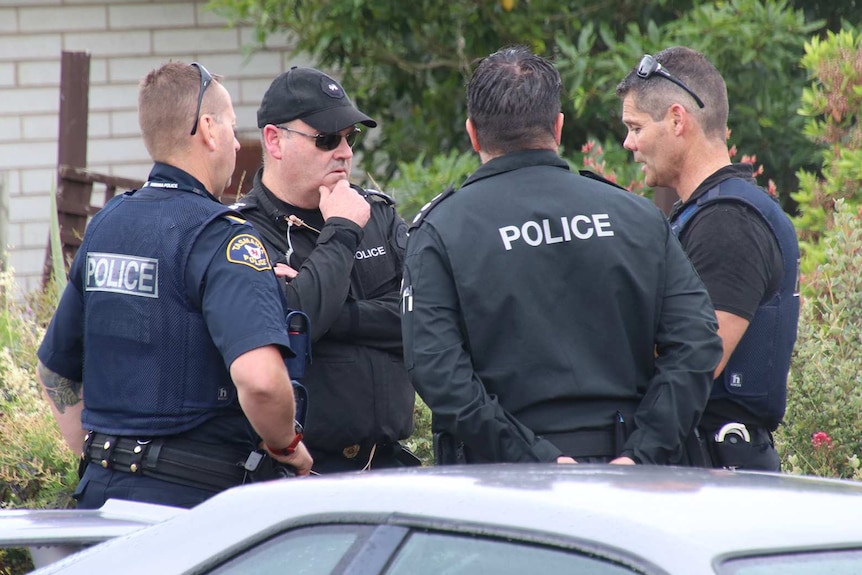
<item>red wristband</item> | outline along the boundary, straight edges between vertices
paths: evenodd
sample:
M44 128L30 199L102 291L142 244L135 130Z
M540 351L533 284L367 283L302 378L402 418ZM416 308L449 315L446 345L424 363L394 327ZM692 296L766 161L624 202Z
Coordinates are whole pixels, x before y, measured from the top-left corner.
M282 448L275 448L267 444L266 446L268 450L278 455L287 456L292 454L295 452L298 445L303 440L303 427L297 422L295 422L295 435L289 446Z

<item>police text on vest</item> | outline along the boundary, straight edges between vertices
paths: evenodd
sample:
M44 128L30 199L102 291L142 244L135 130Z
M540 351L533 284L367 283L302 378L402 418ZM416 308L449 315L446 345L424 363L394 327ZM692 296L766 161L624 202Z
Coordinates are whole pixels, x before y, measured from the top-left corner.
M505 226L498 229L506 250L511 250L515 241L522 240L529 246L538 246L544 244L553 244L572 241L574 239L585 240L595 237L603 237L614 236L608 214L594 214L590 215L576 215L570 218L565 216L559 218L559 220L544 219L540 222L534 221L528 221L519 226Z
M158 259L153 259L121 254L87 252L87 258L85 290L90 291L96 291L120 293L137 296L158 298Z

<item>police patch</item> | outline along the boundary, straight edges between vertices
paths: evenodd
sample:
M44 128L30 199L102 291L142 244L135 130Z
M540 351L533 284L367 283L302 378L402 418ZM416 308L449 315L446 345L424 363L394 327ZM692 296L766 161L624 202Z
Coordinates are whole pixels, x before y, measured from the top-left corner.
M86 259L86 274L85 291L97 291L119 293L136 296L158 298L158 260L154 259L122 254L92 252L88 252Z
M272 270L272 268L265 248L258 238L250 234L240 234L233 238L227 248L226 258L229 262L246 265L258 271Z

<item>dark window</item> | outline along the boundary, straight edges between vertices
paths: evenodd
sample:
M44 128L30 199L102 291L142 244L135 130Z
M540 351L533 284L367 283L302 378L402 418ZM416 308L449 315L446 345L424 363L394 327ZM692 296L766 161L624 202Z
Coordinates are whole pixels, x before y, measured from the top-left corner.
M631 575L634 571L600 558L586 555L573 551L503 540L486 539L455 535L416 532L409 537L387 571L385 575L523 575L529 573L579 575Z
M250 549L210 572L211 575L246 575L252 573L256 575L328 575L335 572L341 561L349 559L355 550L373 529L373 526L342 525L329 525L297 529L278 536Z

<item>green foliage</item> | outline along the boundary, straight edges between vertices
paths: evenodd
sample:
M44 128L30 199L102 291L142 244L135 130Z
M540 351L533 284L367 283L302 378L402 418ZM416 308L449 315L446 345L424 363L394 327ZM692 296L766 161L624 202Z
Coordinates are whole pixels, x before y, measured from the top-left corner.
M811 77L811 85L803 90L799 116L807 118L804 131L806 136L824 147L821 176L805 170L799 172L800 187L794 198L799 204L799 214L794 223L800 233L804 254L803 271L810 272L825 260L825 252L817 245L821 234L832 226L832 214L836 200L843 199L850 205L862 204L862 129L859 125L862 108L862 32L848 29L837 33L829 32L825 39L814 38L806 44L802 65Z
M296 39L297 51L310 53L319 66L339 75L362 109L383 122L379 138L364 140L364 168L383 181L397 174L399 166L471 149L463 128L466 111L464 89L475 60L511 43L524 44L555 61L561 72L565 92L563 144L578 146L591 139L607 143L623 139L614 87L646 51L652 53L674 44L685 44L704 51L726 76L732 108L730 122L742 154L756 154L781 191L796 189L795 172L802 167L813 169L816 148L801 135L801 119L794 114L806 76L798 66L803 44L824 22L808 19L785 0L732 0L725 2L620 0L552 2L548 0L465 0L461 2L366 0L211 0L207 6L233 23L252 22L261 46L270 34L290 33Z
M0 352L0 436L7 439L0 448L0 507L53 508L71 506L71 490L77 482L75 457L67 448L58 430L47 401L43 398L41 386L36 377L36 351L44 332L44 319L49 316L56 302L56 291L47 289L45 296L33 296L23 305L14 300L14 280L11 274L5 272L0 275L0 297L3 304L0 313L0 324L5 325Z
M417 394L415 399L414 416L414 431L410 438L405 442L407 446L422 462L423 466L433 465L434 461L433 452L433 443L431 427L431 412L428 407Z
M785 422L776 435L777 444L784 461L784 468L792 472L834 477L862 479L860 468L862 426L858 418L862 408L862 375L857 365L862 352L862 227L859 223L862 209L839 200L836 206L833 227L825 233L822 242L825 260L817 270L803 277L811 296L802 299L798 336L791 368Z
M427 159L454 150L470 150L463 126L465 117L464 86L471 73L474 60L509 44L526 44L540 54L555 55L557 38L577 38L591 22L608 22L608 29L622 34L620 22L647 22L651 17L664 21L675 19L692 2L676 0L645 3L631 0L605 0L601 2L553 2L549 0L534 0L530 2L474 0L444 3L433 0L394 2L386 0L211 0L207 6L233 23L252 21L262 46L268 35L289 32L296 40L297 51L310 53L320 66L341 75L345 85L364 111L383 121L384 131L374 147L365 151L365 169L377 168L385 179L392 175L399 162L410 162L424 152ZM585 131L573 139L583 143Z
M436 156L427 161L424 154L410 162L399 162L396 174L389 182L387 190L398 202L399 213L409 222L429 200L439 194L451 185L458 187L465 178L479 167L479 157L472 152L462 153L452 150L449 154Z

